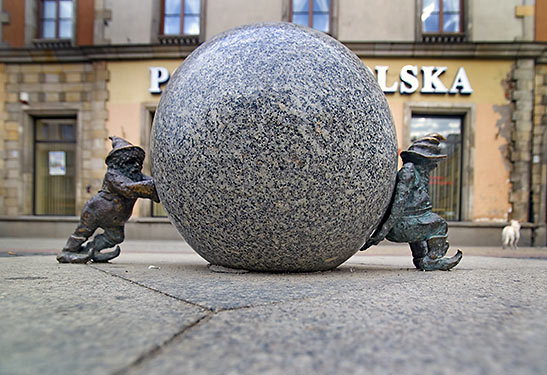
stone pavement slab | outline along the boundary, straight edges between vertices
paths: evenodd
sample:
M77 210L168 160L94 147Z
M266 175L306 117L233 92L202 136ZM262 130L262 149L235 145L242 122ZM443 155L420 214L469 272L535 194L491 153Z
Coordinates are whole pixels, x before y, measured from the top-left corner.
M163 345L207 315L206 310L147 289L85 265L59 265L53 256L6 257L0 259L0 374L108 374L124 368L139 359L141 355Z
M410 255L376 256L356 255L335 271L303 274L217 273L209 271L206 261L189 252L169 253L126 252L109 264L57 265L53 256L0 257L0 374L48 373L157 374L340 374L546 374L547 367L547 260L543 258L512 258L468 256L452 272L420 272L413 268Z

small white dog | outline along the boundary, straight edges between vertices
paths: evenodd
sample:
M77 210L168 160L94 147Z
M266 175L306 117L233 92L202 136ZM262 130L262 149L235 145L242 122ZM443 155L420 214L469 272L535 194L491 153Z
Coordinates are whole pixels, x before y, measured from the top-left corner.
M511 220L509 225L504 227L502 233L502 246L504 250L508 246L513 249L517 249L517 244L520 238L520 223L516 220Z

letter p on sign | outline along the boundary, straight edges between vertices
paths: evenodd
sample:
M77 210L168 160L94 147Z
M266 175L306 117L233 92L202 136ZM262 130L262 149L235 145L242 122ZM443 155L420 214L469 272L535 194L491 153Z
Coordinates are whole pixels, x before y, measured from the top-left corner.
M164 67L150 67L150 83L149 92L152 94L161 94L162 90L161 91L160 85L168 81L170 77L168 70Z

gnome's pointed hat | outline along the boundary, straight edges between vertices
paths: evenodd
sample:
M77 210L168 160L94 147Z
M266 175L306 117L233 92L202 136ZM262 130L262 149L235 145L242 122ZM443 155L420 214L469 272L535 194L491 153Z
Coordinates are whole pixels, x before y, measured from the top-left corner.
M112 149L105 159L105 163L108 165L112 160L115 156L123 152L126 153L131 153L142 162L145 157L145 152L141 147L133 145L127 141L122 138L116 136L112 136L108 138L112 141Z
M440 141L446 141L446 138L440 134L434 133L435 134L430 134L416 140L412 144L406 151L401 152L401 157L404 162L409 161L414 161L422 159L427 159L433 161L443 159L447 157L447 155L441 154Z

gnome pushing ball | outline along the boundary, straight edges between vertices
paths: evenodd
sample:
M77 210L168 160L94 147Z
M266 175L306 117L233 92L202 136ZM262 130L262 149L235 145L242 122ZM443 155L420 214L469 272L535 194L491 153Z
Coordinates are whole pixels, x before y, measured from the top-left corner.
M159 203L159 200L153 178L142 174L142 167L145 156L145 152L141 147L135 146L120 137L110 137L112 144L112 149L106 158L107 170L103 182L101 190L84 205L78 226L68 240L57 260L61 263L86 263L90 261L99 262L106 262L120 255L120 246L115 246L124 241L124 226L131 216L134 205L138 198L147 198ZM83 245L94 233L99 228L103 229L103 233L97 235L90 241ZM115 247L114 251L101 253L102 250Z

